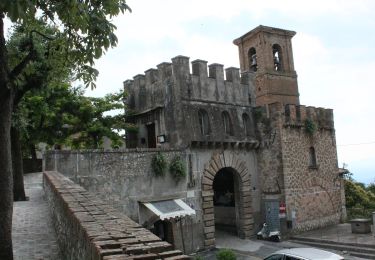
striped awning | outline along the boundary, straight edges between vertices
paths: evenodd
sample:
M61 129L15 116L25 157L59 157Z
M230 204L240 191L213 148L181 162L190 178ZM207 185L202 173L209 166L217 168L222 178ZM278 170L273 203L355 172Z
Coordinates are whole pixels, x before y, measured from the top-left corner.
M158 201L143 203L146 207L162 220L166 219L170 219L187 216L190 215L195 215L195 210L194 210L188 205L183 201L180 199L175 199L171 200L168 200Z

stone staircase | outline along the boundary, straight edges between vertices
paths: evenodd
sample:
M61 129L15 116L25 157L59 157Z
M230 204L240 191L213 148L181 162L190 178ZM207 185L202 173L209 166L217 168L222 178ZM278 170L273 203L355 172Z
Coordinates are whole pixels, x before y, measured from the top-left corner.
M332 241L323 239L303 237L299 236L297 237L291 237L288 241L290 242L307 245L313 247L325 249L330 249L340 251L342 256L348 255L368 259L375 259L375 244L363 244L343 242Z

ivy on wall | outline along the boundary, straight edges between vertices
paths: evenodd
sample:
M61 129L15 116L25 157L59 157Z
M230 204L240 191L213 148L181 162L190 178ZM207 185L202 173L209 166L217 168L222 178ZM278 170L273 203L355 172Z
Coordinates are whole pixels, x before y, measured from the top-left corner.
M305 122L305 129L306 133L310 134L308 135L313 135L317 129L317 127L315 123L310 119L306 119Z
M157 155L156 153L152 159L151 164L152 169L154 172L156 176L163 176L165 173L167 166L167 162L165 157L162 153L158 152Z
M176 156L171 162L169 168L169 170L173 178L177 181L178 181L186 176L186 170L184 162L181 160L180 156Z

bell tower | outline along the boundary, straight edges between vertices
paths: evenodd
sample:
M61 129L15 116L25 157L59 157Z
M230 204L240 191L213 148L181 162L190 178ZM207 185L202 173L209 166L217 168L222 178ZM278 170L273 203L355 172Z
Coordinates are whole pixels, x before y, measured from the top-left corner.
M240 66L242 72L251 71L255 73L256 99L256 105L259 106L270 104L276 102L280 102L283 104L294 104L299 105L299 96L297 80L297 76L294 67L291 38L297 33L291 31L270 27L260 25L254 29L239 38L234 40L234 44L238 46L239 50Z

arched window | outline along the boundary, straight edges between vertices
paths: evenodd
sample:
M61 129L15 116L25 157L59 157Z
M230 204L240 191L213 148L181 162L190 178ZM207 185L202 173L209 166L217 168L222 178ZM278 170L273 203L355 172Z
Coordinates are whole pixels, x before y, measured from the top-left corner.
M224 132L228 135L233 135L233 129L230 117L228 112L227 111L223 111L225 112L222 112L222 117L224 129Z
M273 52L274 70L277 71L282 71L282 53L280 45L276 44L275 43L272 47Z
M198 112L199 121L201 133L203 135L208 135L210 132L210 127L208 115L206 111L202 109L201 108Z
M253 72L257 71L258 66L257 63L257 58L256 51L254 47L253 47L249 49L248 53L249 69L251 71L255 71Z
M314 147L310 147L309 150L309 167L314 168L318 167L317 166L316 157L316 155Z
M246 136L250 136L251 132L250 119L249 117L245 112L242 116L243 123L245 134Z

